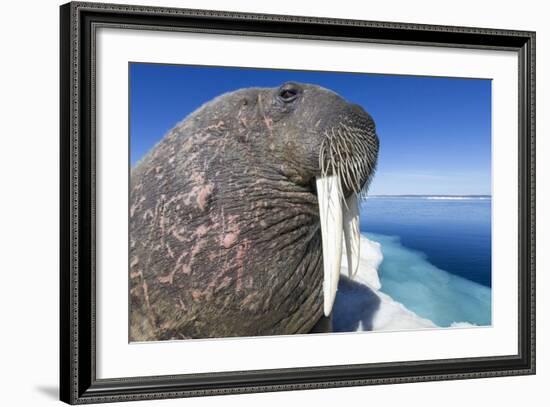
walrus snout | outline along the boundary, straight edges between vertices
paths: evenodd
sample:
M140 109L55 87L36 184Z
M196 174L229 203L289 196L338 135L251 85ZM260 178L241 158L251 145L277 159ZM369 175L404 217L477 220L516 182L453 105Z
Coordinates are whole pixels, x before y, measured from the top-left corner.
M322 237L323 259L323 268L324 316L330 316L335 298L339 279L342 253L342 240L345 240L348 268L351 278L358 272L360 253L359 206L360 195L365 193L376 166L379 144L374 122L369 114L359 105L345 102L333 117L331 125L326 128L320 149L319 160L321 175L315 178Z
M376 167L379 145L374 123L371 117L361 106L354 104L349 104L345 110L332 120L332 125L327 127L324 133L324 138L320 146L319 165L322 175L336 175L341 179L343 195L347 197L352 193L360 193L364 187L367 187Z

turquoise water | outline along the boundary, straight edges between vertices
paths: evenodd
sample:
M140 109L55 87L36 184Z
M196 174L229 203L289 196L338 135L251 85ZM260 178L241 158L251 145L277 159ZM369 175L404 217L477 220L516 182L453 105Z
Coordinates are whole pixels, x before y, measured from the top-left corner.
M491 325L491 198L439 199L429 199L425 197L376 197L367 199L361 206L361 231L370 239L381 243L384 259L379 270L382 286L381 290L419 315L441 326L449 326L454 322L466 322L478 325Z

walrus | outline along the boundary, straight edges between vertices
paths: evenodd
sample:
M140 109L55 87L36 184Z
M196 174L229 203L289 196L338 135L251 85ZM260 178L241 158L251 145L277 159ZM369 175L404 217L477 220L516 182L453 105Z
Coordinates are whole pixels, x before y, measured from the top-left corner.
M357 270L359 257L359 198L364 194L376 167L379 144L373 119L361 106L348 102L333 91L316 85L288 82L276 88L246 88L222 95L205 104L178 124L132 168L130 176L129 231L130 341L138 341L309 333L319 320L330 315L338 284L343 240L346 245L348 269L352 275Z

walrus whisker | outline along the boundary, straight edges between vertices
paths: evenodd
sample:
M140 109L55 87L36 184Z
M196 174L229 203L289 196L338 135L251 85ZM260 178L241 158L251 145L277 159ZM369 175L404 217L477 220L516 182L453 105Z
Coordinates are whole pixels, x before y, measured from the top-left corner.
M360 178L359 174L361 173L359 165L362 165L355 160L353 160L351 165L353 166L353 171L351 171L354 177L354 192L356 192L357 193L360 186Z
M320 161L321 174L325 176L330 173L339 175L341 182L341 186L345 187L352 192L357 193L361 192L362 188L361 180L368 180L368 174L372 171L376 157L377 146L370 142L363 129L342 123L337 127L333 127L327 132L325 132L325 137L321 146Z

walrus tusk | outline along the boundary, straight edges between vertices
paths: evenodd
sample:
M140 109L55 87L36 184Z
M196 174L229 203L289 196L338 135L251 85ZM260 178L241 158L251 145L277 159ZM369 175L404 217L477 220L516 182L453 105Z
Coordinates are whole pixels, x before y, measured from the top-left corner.
M338 175L329 175L316 178L316 183L319 207L322 239L324 280L323 281L324 303L324 316L330 316L336 295L340 271L342 250L343 214L340 178Z
M357 273L359 265L360 253L359 207L357 194L354 193L346 199L346 204L343 208L343 228L346 250L348 269L348 274L350 278L354 278Z

